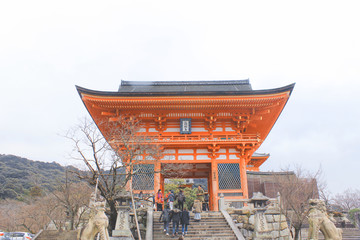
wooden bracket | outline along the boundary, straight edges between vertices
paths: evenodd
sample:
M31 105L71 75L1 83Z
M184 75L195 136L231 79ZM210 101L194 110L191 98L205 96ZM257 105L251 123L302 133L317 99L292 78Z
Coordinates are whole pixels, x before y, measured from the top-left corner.
M164 114L158 114L155 116L155 120L156 124L155 129L160 132L162 132L166 130L167 128L166 120L166 115Z
M205 129L211 132L212 131L216 129L215 122L216 124L217 119L216 114L212 113L210 114L206 114L205 117Z
M257 143L248 143L242 144L242 143L238 145L237 144L236 149L240 152L236 154L237 157L245 159L245 164L249 164L247 163L250 162L252 154L254 151L255 146L256 148Z
M219 145L213 144L209 146L208 145L208 150L211 152L208 154L209 158L210 158L214 159L218 157L220 155L217 152L219 151L220 147Z
M238 113L234 114L233 115L232 119L233 123L233 129L239 133L245 133L247 128L250 123L250 117L251 116L247 115L236 114Z

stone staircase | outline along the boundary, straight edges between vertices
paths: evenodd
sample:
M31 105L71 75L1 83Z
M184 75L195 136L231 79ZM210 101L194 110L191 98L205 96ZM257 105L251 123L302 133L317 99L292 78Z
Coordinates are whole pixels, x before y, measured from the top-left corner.
M202 212L201 215L201 222L194 222L194 214L190 212L190 224L188 227L188 233L185 237L186 240L233 240L237 239L235 235L225 219L221 213L222 212ZM172 239L178 239L179 236L176 237L172 237L172 223L169 224L169 236L166 236L163 230L163 223L158 221L161 214L161 212L154 212L153 233L153 240ZM179 232L181 235L181 225L179 225Z
M343 231L342 236L342 240L360 240L360 230L356 228L341 228ZM308 229L302 229L302 239L307 239L307 237ZM319 240L324 240L324 237L320 231L319 236Z

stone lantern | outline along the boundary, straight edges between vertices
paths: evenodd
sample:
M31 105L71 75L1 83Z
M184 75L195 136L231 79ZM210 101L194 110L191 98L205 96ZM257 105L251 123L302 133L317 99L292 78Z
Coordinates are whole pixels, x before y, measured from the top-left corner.
M123 192L116 198L118 205L117 203L116 209L117 207L117 218L115 228L112 232L112 236L114 236L110 239L125 240L131 240L133 239L130 227L129 221L130 221L129 217L129 213L131 209L130 207L131 197L129 193L127 192Z
M260 192L254 192L252 197L249 202L253 204L255 209L264 208L265 208L266 204L266 203L269 199L269 198L265 196Z

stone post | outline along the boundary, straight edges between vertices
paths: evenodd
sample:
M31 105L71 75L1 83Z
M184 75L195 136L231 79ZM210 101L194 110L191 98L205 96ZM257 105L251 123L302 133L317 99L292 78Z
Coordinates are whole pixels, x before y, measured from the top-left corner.
M225 203L224 194L222 193L220 194L219 205L219 209L220 211L225 210L226 210L225 207Z
M129 224L129 206L117 206L117 213L118 211L117 218L115 228L112 232L112 239L123 240L133 240L132 235Z

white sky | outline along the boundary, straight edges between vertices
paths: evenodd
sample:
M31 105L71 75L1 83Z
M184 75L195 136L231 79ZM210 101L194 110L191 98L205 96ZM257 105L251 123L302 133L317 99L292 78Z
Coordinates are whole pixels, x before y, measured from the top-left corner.
M272 154L261 170L278 170L290 164L299 164L308 169L322 166L325 179L333 193L358 186L360 164L358 155L359 137L360 102L358 93L360 85L360 18L358 1L153 1L18 1L0 1L0 117L0 153L17 155L34 160L55 161L67 165L70 161L65 157L72 147L59 134L72 126L87 113L75 89L75 85L97 90L116 91L121 80L223 80L250 79L253 89L265 89L281 87L296 82L294 92L279 119L259 151Z

